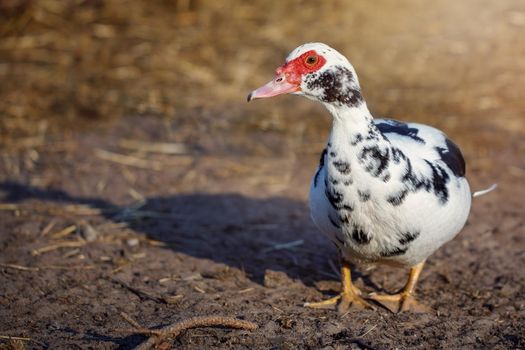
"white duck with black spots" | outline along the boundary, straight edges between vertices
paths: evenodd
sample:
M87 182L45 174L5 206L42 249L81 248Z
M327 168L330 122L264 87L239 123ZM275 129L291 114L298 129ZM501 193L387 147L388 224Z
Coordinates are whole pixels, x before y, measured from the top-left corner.
M323 104L333 117L332 129L326 147L321 156L320 164L312 179L310 193L311 214L316 226L335 243L341 253L343 287L340 295L322 302L305 304L311 307L321 307L338 304L340 313L352 306L372 307L365 299L371 299L394 311L414 310L421 311L427 309L414 300L413 291L426 258L457 235L465 224L470 211L472 196L465 174L465 161L458 147L442 132L432 127L420 124L373 118L362 95L356 72L348 60L333 48L321 43L310 43L298 47L289 54L284 65L278 68L274 80L249 94L248 100L269 97L287 93L302 95ZM371 295L366 298L351 282L349 263L371 265L379 263L412 267L408 281L400 293L393 295Z

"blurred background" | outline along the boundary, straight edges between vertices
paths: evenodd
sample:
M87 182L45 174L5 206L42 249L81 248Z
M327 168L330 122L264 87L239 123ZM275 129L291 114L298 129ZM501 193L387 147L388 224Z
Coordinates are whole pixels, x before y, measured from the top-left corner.
M515 134L523 131L525 120L525 42L525 4L519 0L492 1L488 0L442 0L429 3L416 0L388 1L331 1L312 3L297 0L278 3L259 1L252 2L191 0L127 1L3 0L0 4L0 129L3 145L12 138L50 134L74 128L94 128L106 122L133 117L157 118L198 129L198 135L171 135L175 138L192 138L192 142L215 151L282 152L269 135L261 136L258 143L234 137L263 131L287 137L301 130L301 140L308 143L324 141L329 122L325 112L312 103L288 97L247 105L244 100L247 93L268 80L290 51L301 43L312 41L326 42L346 55L357 69L365 96L374 115L428 123L447 130L465 149L467 154L485 155L493 149L493 133ZM218 140L201 140L221 134Z

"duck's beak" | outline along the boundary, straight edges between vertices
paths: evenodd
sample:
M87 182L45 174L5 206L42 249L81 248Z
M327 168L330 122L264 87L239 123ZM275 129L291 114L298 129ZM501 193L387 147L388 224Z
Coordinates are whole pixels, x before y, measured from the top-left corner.
M299 85L288 82L286 78L285 74L278 74L273 80L253 91L246 97L248 102L255 99L266 98L289 93L296 92L301 90Z

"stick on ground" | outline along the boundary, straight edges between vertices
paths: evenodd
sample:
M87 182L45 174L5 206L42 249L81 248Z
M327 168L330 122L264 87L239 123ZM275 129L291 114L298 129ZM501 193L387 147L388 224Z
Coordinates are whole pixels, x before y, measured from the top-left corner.
M109 277L108 278L109 280L113 282L130 291L138 296L139 298L152 300L159 303L168 303L164 298L157 296L142 290L134 287L123 281L117 278Z
M148 340L136 347L135 350L148 350L164 339L168 338L175 339L185 330L193 328L218 326L220 327L253 330L257 329L258 325L252 322L238 319L232 317L214 316L193 317L159 329L148 329L141 326L127 314L122 312L121 315L128 323L134 327L130 332L144 334L150 336Z

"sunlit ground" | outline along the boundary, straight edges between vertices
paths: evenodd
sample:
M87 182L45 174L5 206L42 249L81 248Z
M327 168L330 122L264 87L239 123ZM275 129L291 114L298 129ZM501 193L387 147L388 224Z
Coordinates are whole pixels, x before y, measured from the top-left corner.
M444 130L462 149L467 160L467 172L474 191L497 181L499 190L476 203L464 233L437 253L420 288L444 316L452 314L458 337L447 338L441 327L427 331L445 337L450 348L457 347L464 334L475 334L474 347L490 344L518 348L524 339L511 328L523 320L523 271L516 268L523 259L523 205L525 170L525 3L521 0L369 1L365 0L312 2L302 1L109 1L13 0L0 2L0 184L11 202L19 195L25 200L0 207L7 249L2 259L20 265L99 263L97 253L103 250L115 270L126 260L122 273L162 274L166 263L173 274L224 262L235 271L264 274L256 268L265 266L311 282L327 277L329 244L317 236L305 206L309 182L330 128L330 116L320 105L291 95L246 104L246 93L271 79L274 71L292 49L305 42L324 41L348 57L357 70L364 95L373 115L429 124ZM100 214L111 204L135 215L125 234L141 238L157 234L161 240L177 229L182 238L174 252L138 245L144 261L136 266L126 254L126 242L99 229L120 220ZM62 254L55 251L33 257L29 251L57 243L51 237L40 233L51 221L57 230L87 222L103 232L98 240ZM401 345L415 345L405 332L408 328L424 332L422 325L440 323L433 318L402 325L399 332L390 328L392 318L371 313L358 316L375 321L377 334L403 333ZM276 310L256 303L270 295L269 289L243 276L243 288L253 288L259 297L246 296L248 311L263 326ZM317 318L297 306L272 299L273 305L295 315L303 330L290 335L306 339L317 332ZM172 223L165 217L187 208L178 195L199 192L191 207L197 223ZM205 241L216 220L225 239L215 238L219 248L208 246L196 254L194 244ZM137 312L156 324L168 321L169 307L162 318L153 307L137 304ZM270 244L301 240L305 245L282 256ZM188 282L184 300L202 299L216 306L212 295L198 292ZM378 274L375 283L395 286L403 272ZM302 285L298 299L320 297L315 287ZM187 305L175 311L183 315L206 311L206 306ZM73 280L97 282L99 265L88 277L65 273ZM150 203L147 223L135 210L137 203ZM115 318L108 317L99 333L117 327ZM38 339L53 339L49 332L33 325ZM12 305L30 308L12 291ZM355 318L340 321L358 333ZM13 311L6 320L26 322ZM22 278L3 285L27 286ZM36 318L42 322L56 316L43 313ZM111 238L121 243L118 249L103 240ZM501 317L479 325L481 317ZM55 304L43 297L40 302L46 307ZM270 245L271 260L261 252ZM85 292L88 303L98 296ZM381 337L379 346L393 345ZM450 298L440 299L445 288ZM83 329L94 327L87 319ZM29 295L41 293L24 288ZM257 239L240 234L258 234ZM194 229L203 235L193 238ZM214 194L229 193L223 198Z

